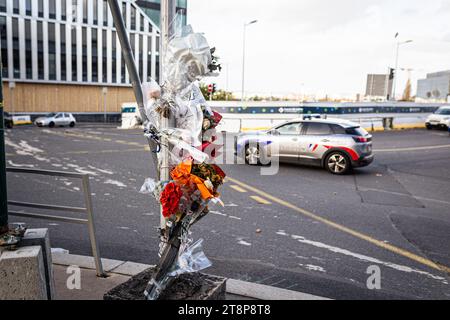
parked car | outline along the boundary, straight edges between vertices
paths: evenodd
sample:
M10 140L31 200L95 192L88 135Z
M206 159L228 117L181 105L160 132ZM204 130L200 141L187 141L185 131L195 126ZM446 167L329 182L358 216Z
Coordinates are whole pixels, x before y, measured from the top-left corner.
M341 175L349 172L352 168L368 166L373 162L374 158L372 151L372 136L365 130L355 123L339 119L316 119L306 120L301 119L290 121L269 130L252 133L242 133L236 137L235 146L237 155L244 158L247 164L254 165L263 163L272 157L279 157L280 162L287 162L319 166L324 168L333 174ZM277 154L271 154L272 150L278 150ZM268 147L276 143L275 148Z
M450 119L450 106L443 106L445 107L441 107L427 118L426 121L426 128L430 130L434 128L439 128L444 129L448 128L448 122Z
M12 116L8 115L10 114L6 112L4 112L4 126L9 129L12 129L14 125Z
M35 124L40 127L42 127L47 126L51 128L57 126L67 126L74 127L76 124L76 120L74 116L70 113L50 113L42 117L40 117L35 120Z

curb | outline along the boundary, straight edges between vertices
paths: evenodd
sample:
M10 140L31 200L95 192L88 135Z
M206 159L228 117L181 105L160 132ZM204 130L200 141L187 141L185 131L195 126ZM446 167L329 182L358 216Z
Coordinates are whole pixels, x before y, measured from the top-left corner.
M312 295L296 291L288 290L260 284L247 282L233 279L227 279L227 293L243 297L259 300L305 300L309 301L316 300L332 300L327 298ZM123 261L101 258L105 272L112 274L127 276L131 277L153 266L142 264L129 261ZM85 256L62 253L52 253L52 260L54 265L67 266L71 266L75 265L81 268L95 270L94 258L89 256Z

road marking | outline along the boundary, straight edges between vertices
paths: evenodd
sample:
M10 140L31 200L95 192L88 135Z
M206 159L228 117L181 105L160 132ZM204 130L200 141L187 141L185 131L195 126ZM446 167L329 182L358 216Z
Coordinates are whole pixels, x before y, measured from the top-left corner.
M233 189L238 192L242 193L246 193L247 191L239 186L235 185L230 185L229 187Z
M349 228L319 216L311 212L296 206L290 203L249 185L228 176L228 180L238 185L262 196L274 202L291 209L310 218L323 223L333 228L341 231L379 247L404 257L437 270L447 272L445 273L450 273L450 267L436 263L430 260L403 249L397 247L371 237L362 233Z
M271 202L261 197L253 195L254 196L250 196L250 198L251 198L257 202L261 204L267 205L271 204Z
M446 145L433 146L415 147L402 148L386 149L380 149L372 151L375 153L382 152L400 152L411 151L430 150L439 149L450 148L450 144Z

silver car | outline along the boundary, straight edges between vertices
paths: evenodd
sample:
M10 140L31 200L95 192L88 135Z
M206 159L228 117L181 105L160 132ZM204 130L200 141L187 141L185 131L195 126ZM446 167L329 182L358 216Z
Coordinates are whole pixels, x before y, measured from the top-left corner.
M76 124L76 120L74 116L70 113L66 113L60 112L62 113L50 113L42 117L37 118L34 122L37 126L42 127L47 126L51 128L57 126L67 126L74 127Z
M349 172L352 168L368 166L373 162L374 158L372 151L372 136L365 130L355 123L339 119L318 119L306 120L300 119L291 121L275 127L270 130L251 133L241 133L236 137L235 148L238 156L245 158L246 163L251 165L262 164L268 164L268 159L278 157L280 162L287 162L320 166L335 174L341 175Z

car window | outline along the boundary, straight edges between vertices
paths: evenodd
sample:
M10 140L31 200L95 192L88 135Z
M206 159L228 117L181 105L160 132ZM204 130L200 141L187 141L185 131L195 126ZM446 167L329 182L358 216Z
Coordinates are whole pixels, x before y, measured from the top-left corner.
M354 127L352 128L347 128L346 131L347 134L357 136L361 136L363 137L368 135L368 132L364 129L360 127Z
M310 122L308 125L306 133L308 135L328 135L333 133L331 129L330 125L329 125L325 123L319 123Z
M450 115L450 108L441 108L437 110L436 113L436 114L443 115Z
M55 118L59 119L60 118L64 115L60 113L61 114L57 114Z
M333 125L330 125L335 135L336 134L347 134L346 130L345 128L341 126L336 124L331 124Z
M300 123L291 123L287 124L277 128L277 131L282 135L295 135L300 133Z

